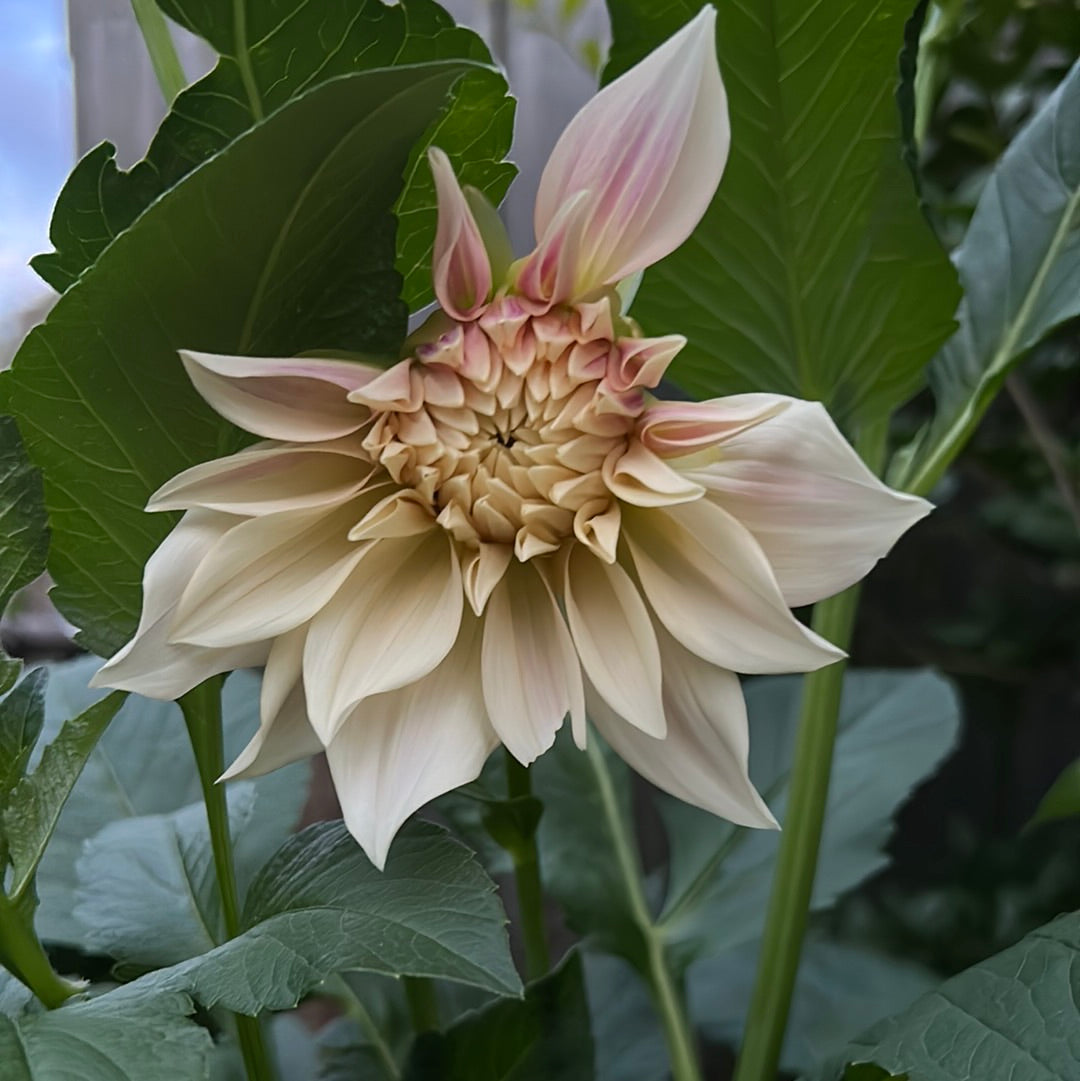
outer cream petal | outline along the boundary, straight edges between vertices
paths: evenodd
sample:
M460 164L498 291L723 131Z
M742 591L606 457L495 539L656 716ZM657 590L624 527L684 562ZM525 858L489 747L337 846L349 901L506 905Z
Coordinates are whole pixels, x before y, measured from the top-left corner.
M925 500L887 488L867 467L843 437L822 404L789 399L787 408L725 440L711 464L692 459L671 461L687 478L704 486L712 499L751 531L768 558L787 603L794 606L811 603L838 592L864 577L904 532L933 509Z
M744 826L774 828L776 821L749 779L747 768L749 737L746 709L737 676L705 662L678 644L660 625L656 628L664 669L664 703L668 720L667 736L658 740L627 723L593 692L589 696L589 713L610 746L635 770L662 789L687 802Z
M181 350L181 360L197 391L218 413L247 431L272 439L301 442L334 439L355 432L368 418L367 410L348 401L347 395L379 375L379 370L361 363L323 358L273 358L224 356Z
M347 540L349 529L381 494L381 488L338 507L284 512L246 520L229 531L206 553L183 593L169 637L169 641L219 647L237 645L253 639L275 637L307 621L332 598L366 551L367 545Z
M408 816L428 801L476 778L497 739L485 716L480 675L480 632L477 619L466 613L457 644L443 662L426 677L399 690L370 697L355 709L327 749L327 757L347 827L377 867L383 868L393 837Z
M471 319L484 307L492 288L492 272L489 258L481 233L469 204L459 185L449 160L442 150L432 147L427 152L435 184L438 208L437 228L433 253L433 282L437 298L442 309L454 318L464 321Z
M760 673L814 670L839 660L845 655L797 621L786 605L765 556L749 532L718 506L702 501L659 510L623 509L624 534L647 599L666 628L687 648L709 662L734 671Z
M377 541L332 601L313 618L304 653L304 676L312 725L327 744L353 708L367 697L397 689L426 676L445 658L458 637L463 607L462 573L449 536L439 529L422 536Z
M357 441L348 439L318 444L263 443L229 456L197 465L175 476L154 493L146 508L152 512L200 507L243 516L254 516L342 502L359 492L368 481L373 467Z
M632 724L655 737L663 737L666 725L661 695L662 680L661 659L648 609L626 571L617 563L610 565L592 555L586 548L576 545L565 561L563 595L568 622L581 663L589 680L609 706Z
M484 622L482 664L484 698L491 723L513 757L527 765L551 746L566 715L569 711L577 740L582 742L584 734L584 696L580 665L571 636L546 583L532 565L513 562L489 598Z
M324 747L308 721L303 688L298 682L294 687L278 712L263 719L257 732L218 781L261 776L296 761L319 753Z
M648 407L639 425L639 438L645 446L663 458L684 457L716 447L742 431L762 423L787 409L795 399L773 394L749 393L698 402L655 402Z
M550 249L561 243L552 226L561 211L579 192L588 192L588 207L580 239L573 295L580 295L600 285L613 284L669 254L689 236L710 203L726 162L730 139L726 98L715 55L715 9L709 6L650 55L591 99L570 123L554 148L540 181L534 222L539 246L531 260L551 261ZM562 300L568 297L558 294L534 299Z
M620 500L640 507L658 507L694 501L705 493L704 487L688 476L677 471L637 440L633 440L624 451L616 451L604 461L602 473L607 488Z
M261 641L249 642L237 647L223 649L170 643L168 633L182 592L201 561L226 532L240 521L236 517L207 511L192 511L185 515L146 563L143 578L143 607L135 636L99 670L91 680L91 686L118 688L158 699L175 699L209 677L225 671L262 664L267 655L270 643Z

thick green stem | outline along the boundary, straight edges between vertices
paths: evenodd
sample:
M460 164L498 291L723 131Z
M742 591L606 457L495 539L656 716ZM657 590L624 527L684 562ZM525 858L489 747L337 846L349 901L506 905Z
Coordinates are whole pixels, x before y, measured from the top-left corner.
M0 960L49 1010L58 1007L79 991L77 987L64 980L54 971L44 950L32 929L24 921L14 903L0 890Z
M611 834L613 847L634 922L641 934L645 944L648 982L663 1028L669 1056L673 1081L702 1081L693 1032L687 1017L683 1001L669 967L662 936L652 919L642 885L641 872L634 842L620 812L614 786L602 752L594 740L590 740L586 752L595 776L605 818Z
M238 892L233 859L225 787L216 783L224 768L224 751L220 696L223 678L216 677L201 684L180 699L179 703L185 719L198 770L208 820L211 845L227 938L234 938L240 931L240 914ZM272 1081L275 1076L259 1020L243 1014L235 1014L238 1043L242 1054L248 1081Z
M416 1034L428 1031L437 1031L440 1027L440 1018L438 1000L435 986L432 980L426 978L402 976L402 981L410 1016Z
M514 866L515 882L520 912L527 978L531 981L543 977L550 970L550 956L546 937L541 876L535 833L527 841L514 846L510 853ZM508 796L512 799L531 796L531 782L528 769L507 752L506 758Z
M756 979L734 1081L775 1081L807 924L826 809L845 666L843 660L806 676L786 817L768 908ZM849 645L858 605L859 587L855 586L816 605L811 626L818 633L842 649ZM864 432L857 445L868 465L877 473L883 460L887 427L884 423Z
M155 0L131 0L133 10L145 42L155 74L166 103L170 105L188 83L175 48L166 20Z

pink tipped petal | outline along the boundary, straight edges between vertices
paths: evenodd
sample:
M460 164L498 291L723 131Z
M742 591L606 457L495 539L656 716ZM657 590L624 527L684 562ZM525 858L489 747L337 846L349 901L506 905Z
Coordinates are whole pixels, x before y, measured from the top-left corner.
M658 338L622 338L616 344L615 356L610 364L605 383L610 390L619 393L635 388L653 388L658 385L670 364L686 343L686 338L680 335L670 335Z
M648 407L638 429L641 443L663 458L681 457L715 448L742 431L760 424L788 408L792 399L766 393L749 393L700 402L657 402Z
M546 583L532 566L513 562L489 599L484 624L482 651L483 694L492 725L511 754L523 764L528 764L549 748L569 711L579 743L584 735L584 702L581 670L570 634Z
M207 552L185 587L168 640L173 642L222 647L277 636L311 619L334 595L365 552L365 544L348 541L348 529L378 497L370 493L336 508L287 512L250 519L234 527Z
M516 278L516 288L532 303L529 309L540 315L553 304L579 296L588 291L580 282L585 237L592 208L590 193L582 191L575 194L560 206L542 234L538 230L538 244L536 250L520 262Z
M636 727L654 737L663 737L666 727L661 697L662 675L660 654L647 607L625 570L617 563L609 565L596 558L584 547L576 546L566 560L563 593L568 622L581 663L589 680L609 706Z
M485 716L480 677L480 632L477 619L467 615L453 650L435 670L421 680L396 691L369 698L356 708L328 747L327 758L347 827L377 867L383 868L393 837L408 816L432 799L476 778L497 740Z
M372 471L366 454L354 439L315 444L263 443L230 456L197 465L174 477L154 493L146 508L152 512L202 507L242 516L255 516L340 502L360 492Z
M416 411L423 402L423 382L419 372L414 371L413 361L407 358L380 373L362 387L351 391L348 396L350 402L377 410Z
M677 472L635 439L623 453L615 452L604 462L603 477L608 489L620 500L640 507L656 507L688 502L701 498L705 490L699 483Z
M755 537L772 566L787 605L806 605L838 592L864 577L905 531L933 509L925 500L887 488L864 464L819 403L790 400L787 408L726 440L715 463L687 468L685 476L707 488L709 498L739 520Z
M116 688L163 700L176 699L211 676L238 668L260 665L267 656L270 644L260 641L246 643L234 648L206 648L201 646L170 643L168 635L181 594L204 557L228 530L240 521L234 517L207 511L193 511L186 514L149 559L144 569L142 610L135 636L94 675L90 686Z
M666 737L658 740L627 723L593 692L589 698L590 716L614 751L642 776L676 797L740 825L762 828L776 828L776 821L749 779L747 768L749 738L746 708L737 676L705 662L679 645L662 627L656 627L664 669L664 702L668 723Z
M442 310L456 319L467 321L477 315L484 306L492 290L492 274L490 262L480 229L445 152L433 147L427 153L435 183L438 207L437 228L433 256L433 275L435 292Z
M334 439L353 433L367 420L367 411L348 402L347 394L378 376L379 370L363 364L333 359L238 357L181 351L181 360L196 390L218 413L243 429L266 438L300 442Z
M551 225L567 202L581 192L588 192L588 211L580 242L574 296L618 281L668 255L688 237L705 212L717 188L727 157L730 138L726 98L715 54L715 10L707 5L693 20L641 62L598 93L569 124L554 149L542 176L536 203L535 230L542 249L547 243Z
M844 658L840 651L797 621L786 605L766 558L750 533L726 512L702 499L692 503L649 512L624 507L624 533L646 597L662 623L681 644L706 661L733 671L757 674L815 670Z
M352 709L367 697L400 688L427 675L442 661L457 639L464 606L459 562L447 535L440 529L425 535L375 542L336 597L312 619L304 654L304 677L312 725L324 741L328 744Z

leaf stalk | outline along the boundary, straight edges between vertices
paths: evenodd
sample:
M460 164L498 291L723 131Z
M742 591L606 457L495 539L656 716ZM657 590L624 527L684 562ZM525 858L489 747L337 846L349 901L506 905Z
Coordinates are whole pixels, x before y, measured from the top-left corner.
M514 868L514 876L520 913L527 980L534 981L546 975L550 968L550 956L547 942L544 917L542 884L536 839L534 833L509 849ZM506 756L507 789L510 799L531 797L531 778L528 770L507 751Z
M11 899L0 889L0 961L18 979L49 1009L55 1009L79 991L78 987L60 977L52 967L42 945Z
M133 10L149 54L156 78L167 105L171 104L187 85L187 79L181 64L164 15L154 0L131 0Z

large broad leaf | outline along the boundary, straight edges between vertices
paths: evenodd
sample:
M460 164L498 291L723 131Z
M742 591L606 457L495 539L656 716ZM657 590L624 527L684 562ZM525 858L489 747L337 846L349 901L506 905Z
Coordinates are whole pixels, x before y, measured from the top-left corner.
M256 123L297 96L330 79L359 71L447 58L490 61L488 49L474 32L455 26L449 15L431 0L409 0L391 7L378 0L328 4L304 0L281 0L270 5L260 0L159 0L165 13L207 41L222 55L213 71L179 96L151 144L146 159L127 173L117 170L111 145L98 147L79 163L61 194L51 226L51 238L57 250L32 261L36 271L59 291L65 290L150 203ZM493 71L475 71L462 83L435 131L427 133L447 152L465 180L499 201L515 173L513 167L502 161L511 141L513 107L503 79ZM406 223L399 240L400 264L406 271L406 297L413 302L430 289L429 254L435 229L429 178L412 163L399 208Z
M11 792L23 776L44 722L47 671L40 669L29 673L0 702L0 812L6 807Z
M77 892L94 889L94 864L78 869L85 846L90 839L113 838L112 853L120 840L117 824L159 818L169 822L173 813L201 801L201 789L185 724L177 706L132 695L119 711L89 757L60 817L37 874L36 886L40 901L36 921L40 936L47 941L91 949L84 924L72 916L79 902ZM241 888L293 827L306 797L308 772L307 763L297 763L255 781L255 810L238 840ZM102 701L104 692L87 689L87 680L102 662L90 657L53 666L46 696L42 746L55 738L66 718L86 711ZM259 679L250 672L237 672L227 680L222 697L226 758L235 757L258 725ZM149 881L131 888L153 894ZM99 869L108 879L114 866L110 863ZM138 836L139 824L127 828ZM175 899L167 911L175 916ZM193 824L198 815L189 810Z
M9 891L16 900L26 896L65 806L95 746L123 703L125 694L116 690L64 723L56 737L44 747L40 760L33 772L19 781L3 811L3 833L6 839L12 866Z
M644 981L625 961L616 957L590 953L584 956L587 992L595 1052L597 1081L666 1081L670 1076L670 1063L660 1022Z
M415 821L398 833L383 873L373 866L341 823L318 823L287 841L252 883L245 905L241 935L203 955L135 982L148 991L159 988L189 991L207 1007L219 1004L240 1013L289 1008L332 972L364 971L446 978L504 994L518 994L521 986L510 956L504 914L493 884L471 853L437 826Z
M891 833L893 814L919 782L930 776L956 743L960 714L954 691L944 679L931 673L855 671L845 681L827 810L812 903L819 910L888 863L884 847ZM659 927L682 959L715 954L760 937L779 843L778 832L740 829L694 808L665 798L661 805L670 838L671 866L666 899ZM750 775L782 824L786 810L794 737L798 722L800 680L796 677L775 677L751 681L745 688L752 729Z
M646 273L633 312L649 333L682 331L690 341L671 369L674 380L698 396L765 390L824 400L839 419L848 423L884 415L918 388L922 368L949 331L958 296L954 272L921 215L910 175L902 161L899 118L894 100L898 57L912 0L882 0L872 6L829 0L810 5L794 0L734 0L719 7L717 46L730 101L732 153L718 194L692 237L674 254ZM614 39L605 81L620 73L692 17L703 0L608 0Z
M865 948L812 937L803 948L780 1064L783 1070L796 1073L814 1066L844 1046L856 1034L884 1016L902 1010L935 985L937 979L924 968ZM711 1039L737 1048L741 1042L758 967L759 943L748 943L719 957L703 959L692 966L688 974L688 999L692 1018Z
M13 1016L0 1015L0 1075L6 1081L58 1081L69 1078L81 1081L197 1081L207 1077L207 1061L212 1042L208 1031L188 1019L194 1008L189 997L176 992L138 998L122 990L46 1012L29 1012Z
M930 489L975 428L1012 367L1057 325L1080 314L1080 66L1079 62L1007 150L984 187L964 241L954 256L966 294L958 312L960 327L932 362L928 373L936 401L936 416L917 442L912 455L894 479L903 486L924 493Z
M0 616L4 613L11 598L19 589L31 582L44 570L48 548L48 530L40 475L30 465L15 422L10 418L0 416ZM7 691L14 682L20 668L20 662L10 659L0 648L0 693Z
M1080 913L1063 916L1025 937L1021 942L942 984L897 1016L879 1023L851 1044L826 1067L813 1074L814 1081L839 1081L846 1063L872 1063L886 1071L880 1076L907 1075L914 1081L1060 1081L1077 1077L1080 1066Z
M404 1081L553 1081L594 1081L593 1046L580 956L573 952L552 974L528 986L523 1001L499 1001L463 1018L444 1033L424 1033L415 1043L403 1074Z
M242 435L207 407L189 384L175 350L182 347L227 353L285 355L321 347L367 350L396 346L404 327L404 309L396 299L392 207L413 145L440 112L450 86L471 67L462 61L368 71L327 82L293 100L196 170L120 235L58 303L45 323L30 334L4 379L8 408L18 420L31 460L43 470L52 537L49 567L57 584L52 596L94 651L107 656L129 637L137 622L143 564L172 524L172 516L144 514L147 497L166 479L194 463L237 448Z
M167 814L122 818L108 825L84 844L76 868L78 882L73 918L80 929L80 944L84 950L145 967L168 966L210 950L227 938L214 865L205 806L201 801ZM242 885L250 881L295 824L295 817L250 782L237 782L228 788L229 821L237 876ZM272 834L266 829L268 821L277 827ZM293 800L292 811L297 813L299 800Z

